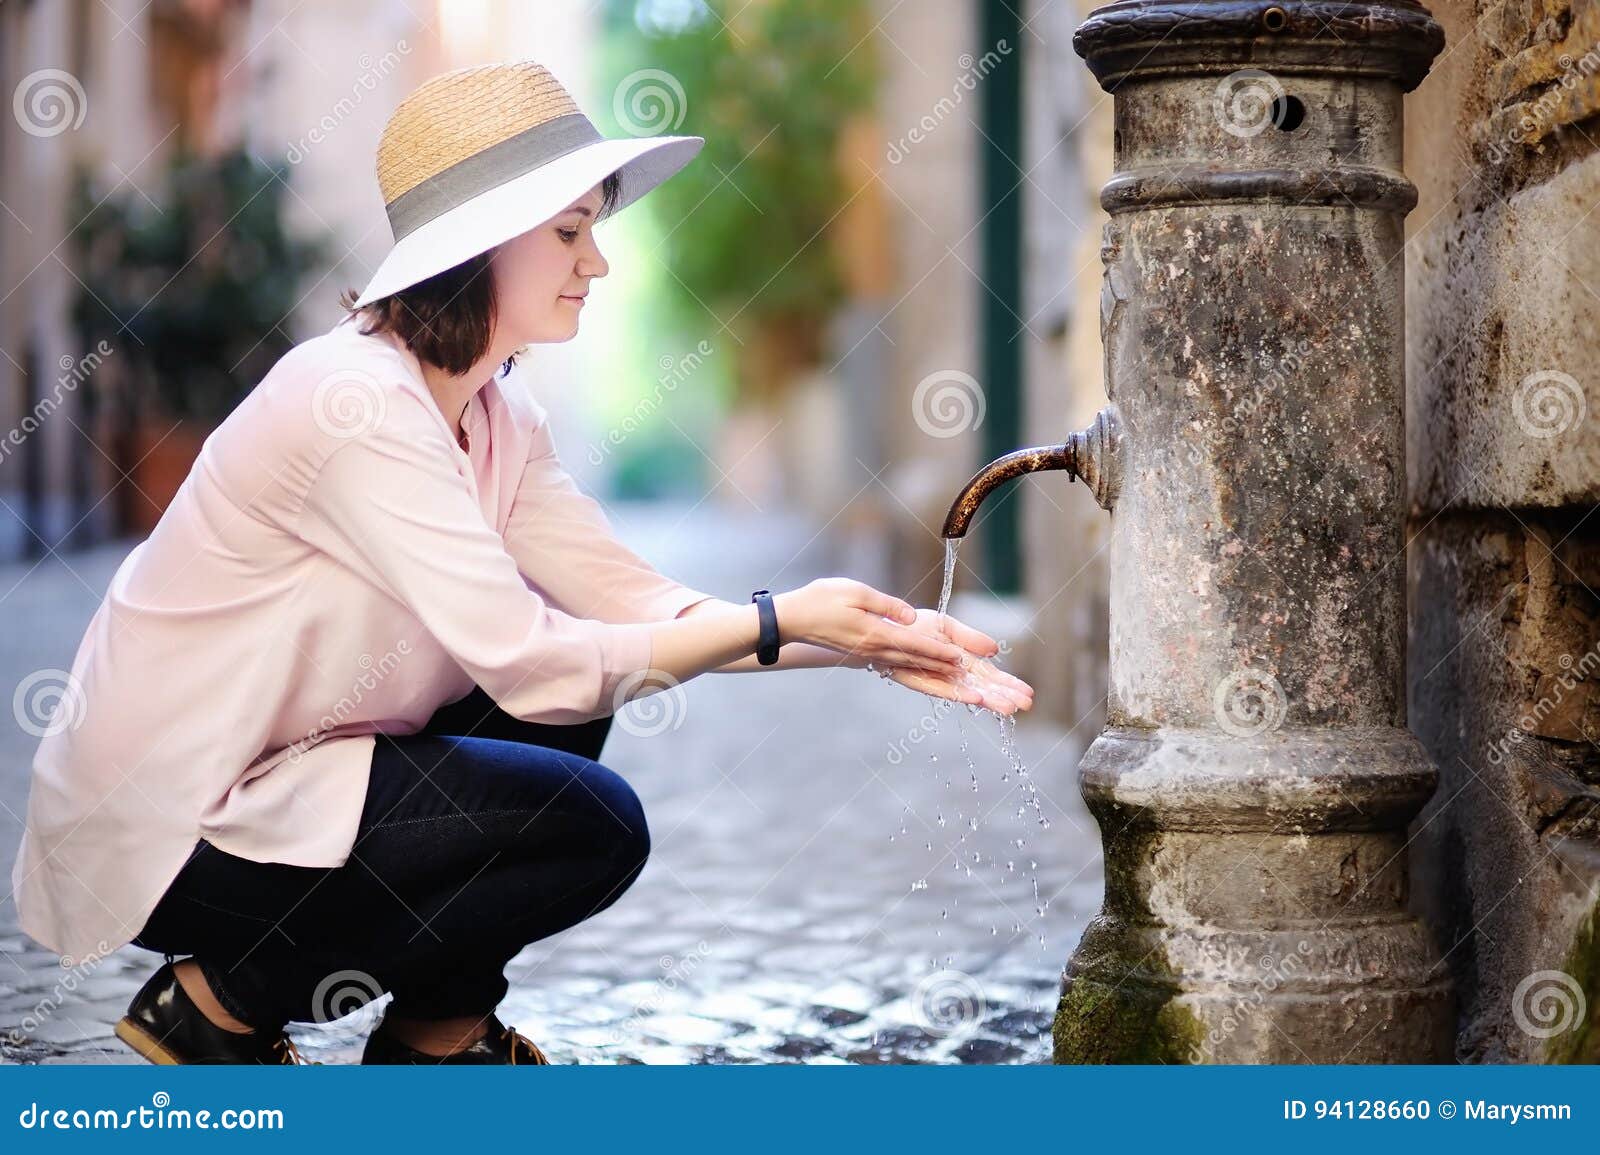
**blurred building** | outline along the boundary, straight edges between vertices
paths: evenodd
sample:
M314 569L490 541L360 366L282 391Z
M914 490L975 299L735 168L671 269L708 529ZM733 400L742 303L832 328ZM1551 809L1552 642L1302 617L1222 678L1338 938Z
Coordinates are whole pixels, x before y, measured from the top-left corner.
M937 531L950 498L975 467L1014 446L1057 439L1089 418L1102 396L1095 325L1099 220L1092 166L1108 163L1108 110L1066 43L1078 13L1067 3L1013 6L946 0L910 5L870 0L871 30L855 51L876 54L884 76L874 109L839 128L839 159L848 199L826 229L848 296L829 328L823 355L771 413L730 421L704 452L720 500L778 500L809 515L834 547L838 568L927 603L937 595L944 550ZM293 233L330 238L329 257L278 325L286 339L303 340L335 321L339 291L362 285L390 243L371 160L383 124L399 99L426 76L466 64L531 55L549 65L600 119L612 94L599 91L600 6L572 0L534 6L502 0L356 0L323 6L280 0L80 0L0 5L0 70L15 107L0 145L0 354L0 504L0 557L38 556L132 531L126 497L161 504L139 487L149 462L174 453L180 476L198 435L175 422L131 442L105 398L118 378L116 343L102 356L74 330L72 301L84 291L76 274L69 190L75 166L87 166L105 191L159 207L166 164L180 150L215 152L238 144L287 167L286 225ZM1039 683L1041 708L1094 731L1104 690L1104 516L1080 488L1048 475L987 506L962 554L962 606L1018 647L1012 663ZM518 370L552 410L566 462L587 483L604 481L579 448L604 433L591 398L617 334L633 324L616 291L606 292L576 342L541 350ZM697 9L649 2L634 13L646 33ZM627 246L613 253L613 282L650 263ZM764 0L732 15L748 21Z
M0 265L0 430L0 558L37 557L53 549L80 547L130 530L123 499L144 459L170 453L187 433L175 422L129 453L104 397L117 374L116 341L108 354L86 347L72 320L73 299L83 290L76 274L70 193L77 166L92 172L103 197L134 196L157 211L167 164L181 150L208 155L239 144L266 160L289 166L287 227L296 233L328 237L333 257L279 324L293 341L321 332L338 319L338 292L362 285L388 248L389 234L373 170L375 144L394 105L422 79L446 68L525 55L547 61L576 91L585 87L590 23L576 0L551 20L551 8L493 0L348 0L337 5L271 0L74 0L0 5L0 78L13 103L0 146Z

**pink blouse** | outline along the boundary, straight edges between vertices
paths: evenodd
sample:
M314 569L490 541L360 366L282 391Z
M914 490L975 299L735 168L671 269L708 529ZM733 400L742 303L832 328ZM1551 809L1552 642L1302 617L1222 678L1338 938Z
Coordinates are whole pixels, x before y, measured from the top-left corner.
M481 686L509 713L527 720L567 724L613 713L627 676L650 666L649 622L669 619L707 595L665 578L615 539L600 506L577 488L556 457L542 408L510 379L493 378L472 398L463 422L470 445L463 451L423 380L419 360L390 335L363 336L348 315L326 333L292 348L212 435L156 529L123 560L78 647L67 688L34 756L25 830L11 879L22 929L37 941L77 960L131 941L200 838L251 860L326 867L346 862L363 807L375 733L414 734L438 708Z

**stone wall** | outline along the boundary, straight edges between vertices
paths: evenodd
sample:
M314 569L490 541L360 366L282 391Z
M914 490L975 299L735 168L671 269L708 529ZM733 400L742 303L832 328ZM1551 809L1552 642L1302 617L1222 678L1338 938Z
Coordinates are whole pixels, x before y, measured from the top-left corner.
M1409 721L1440 766L1440 788L1413 828L1414 901L1433 925L1457 986L1459 1058L1464 1061L1600 1061L1600 744L1600 518L1592 516L1600 499L1600 46L1600 0L1457 0L1432 5L1447 34L1446 51L1407 105L1406 168L1422 197L1408 224L1408 461L1411 502L1410 549Z

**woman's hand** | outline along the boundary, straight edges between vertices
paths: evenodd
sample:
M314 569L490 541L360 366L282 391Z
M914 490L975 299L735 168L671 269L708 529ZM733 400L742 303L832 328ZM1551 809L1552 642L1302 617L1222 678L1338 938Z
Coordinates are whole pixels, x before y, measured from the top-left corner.
M1026 694L1016 694L1005 683L984 681L972 674L958 680L952 680L928 673L903 669L893 669L886 672L887 679L922 693L981 707L1005 716L1030 709L1032 704L1031 688Z
M935 696L982 706L1004 716L1031 708L1034 691L1026 682L996 667L989 659L999 652L999 644L986 634L934 610L920 609L911 628L934 635L947 637L961 645L968 655L961 675L953 678L930 672L891 667L883 669L884 676L908 688Z
M845 654L845 665L865 666L869 662L876 666L922 672L953 680L962 677L964 663L971 660L965 648L937 628L929 629L911 604L848 578L818 579L799 589L775 595L773 601L783 641L805 641Z

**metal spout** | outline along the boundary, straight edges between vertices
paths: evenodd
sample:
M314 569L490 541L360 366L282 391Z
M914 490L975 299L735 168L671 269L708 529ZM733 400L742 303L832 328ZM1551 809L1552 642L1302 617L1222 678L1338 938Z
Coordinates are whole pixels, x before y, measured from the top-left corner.
M1120 438L1114 406L1107 406L1097 414L1095 420L1086 430L1074 433L1063 444L1019 449L1003 456L983 467L962 489L949 509L940 535L947 539L964 537L981 504L1002 483L1025 474L1050 470L1063 470L1089 484L1101 508L1110 509L1117 491Z

